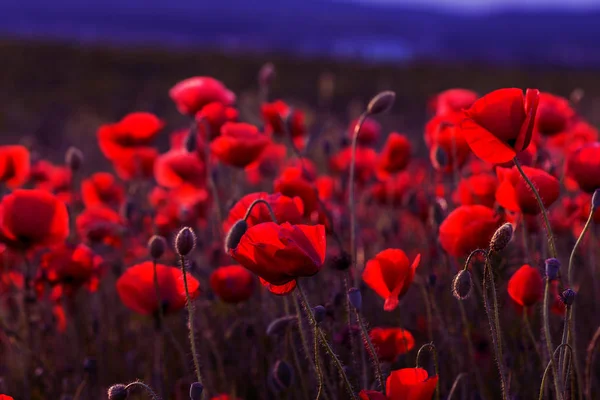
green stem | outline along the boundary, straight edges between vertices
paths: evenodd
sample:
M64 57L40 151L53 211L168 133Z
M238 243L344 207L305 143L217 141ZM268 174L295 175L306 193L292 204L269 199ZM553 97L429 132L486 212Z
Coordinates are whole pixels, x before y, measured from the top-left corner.
M558 374L558 369L554 361L553 352L553 347L551 339L549 319L549 308L550 302L549 298L550 290L550 280L546 278L545 290L544 297L543 314L544 332L545 341L548 353L550 357L549 364L552 370L556 395L559 400L562 399L562 393L560 381L560 378Z
M195 337L195 329L193 320L194 318L194 308L191 299L188 286L187 278L187 274L185 264L185 257L181 255L180 261L183 278L186 297L186 302L188 313L188 323L189 339L190 343L197 382L202 383L202 378L200 370L200 366L197 353Z
M371 340L364 322L362 317L359 311L355 308L355 313L360 327L363 340L369 352L369 354L375 367L376 378L380 387L381 391L385 393L385 383L384 376L382 372L381 367L376 350Z
M553 360L561 349L564 347L568 348L572 354L573 352L572 347L567 344L561 344L561 345L557 347L550 357L549 363L547 365L544 372L541 383L540 387L539 400L543 400L544 391L545 387L545 383L547 375L553 363ZM559 395L562 395L562 392L556 397L560 399Z
M416 358L416 365L419 369L421 365L420 361L422 352L426 349L433 355L434 366L435 372L438 377L438 381L436 385L436 392L435 396L436 400L440 400L440 393L439 368L437 350L433 342L424 345L418 350Z

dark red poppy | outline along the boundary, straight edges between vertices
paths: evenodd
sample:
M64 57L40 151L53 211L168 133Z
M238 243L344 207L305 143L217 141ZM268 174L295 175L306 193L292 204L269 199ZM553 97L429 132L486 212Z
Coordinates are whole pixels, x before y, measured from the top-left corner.
M258 159L262 152L270 143L270 139L265 135L259 132L258 128L253 125L245 123L232 123L228 122L223 125L221 129L221 136L214 139L210 146L212 152L222 163L236 167L243 168L247 166Z
M559 290L559 280L554 280L550 282L550 289L549 293L550 301L550 311L554 314L564 318L565 315L566 307L564 303L561 298L561 294Z
M155 290L153 262L147 261L128 268L116 283L117 292L123 304L135 312L145 315L152 315L158 311L158 301ZM166 313L174 313L184 308L186 304L186 296L182 272L179 268L167 266L162 264L157 264L156 268L158 281L160 301ZM187 280L190 297L194 300L200 293L200 283L192 276L187 273Z
M519 306L526 307L531 307L541 300L543 293L543 279L539 270L529 265L525 264L518 269L511 277L508 283L508 294Z
M83 180L81 184L82 198L84 205L88 208L98 207L103 206L113 208L119 208L124 200L124 189L122 185L118 183L112 174L105 172L98 172Z
M413 280L416 269L420 261L420 255L417 255L411 264L404 251L397 249L386 249L377 254L374 258L368 261L364 270L362 277L366 284L385 300L384 310L391 311L395 309L399 304L399 300L408 290Z
M429 149L430 160L435 169L444 172L451 172L463 166L471 153L470 148L464 137L462 130L460 128L460 122L463 118L462 114L444 114L433 118L426 124L424 136L427 145Z
M168 188L175 188L186 184L196 187L201 187L205 185L206 177L205 166L195 153L190 153L182 149L171 150L158 157L154 166L155 176L156 181L161 185Z
M217 297L227 303L239 303L248 300L253 294L255 286L254 276L244 267L237 265L219 267L213 271L210 277L210 284Z
M169 95L176 105L179 112L185 115L194 115L209 103L218 102L227 106L231 105L235 102L236 98L235 94L226 88L223 83L211 77L199 76L186 79L178 83L170 89Z
M515 212L522 212L526 214L538 215L541 211L534 195L516 167L509 169L498 167L496 171L500 182L496 194L496 198L499 204L506 209ZM558 180L546 172L540 169L523 166L523 170L534 185L539 193L545 208L549 207L559 198L560 192L560 184Z
M322 175L317 178L315 183L317 190L319 198L323 201L327 201L331 200L334 196L338 194L338 183L336 179L330 176L326 175Z
M196 226L200 221L204 223L209 203L209 196L207 190L194 188L188 185L185 185L165 192L167 197L157 208L154 220L156 233L167 237L184 226Z
M307 133L304 113L297 109L293 109L284 102L280 100L270 103L266 103L261 106L262 115L267 127L266 129L267 133L271 132L275 135L280 136L284 134L286 130L284 128L282 121L287 121L288 126L287 128L292 137L298 137L303 136Z
M585 192L589 193L593 193L596 189L600 188L600 143L594 143L583 146L569 154L567 160L567 173L569 177L575 180L580 188Z
M5 146L0 146L0 182L7 187L13 189L22 186L27 181L30 171L30 154L28 149L20 145L7 145Z
M381 204L391 204L396 205L405 204L408 200L408 196L416 185L413 175L407 171L403 171L375 184L370 187L371 196Z
M355 170L355 178L357 183L367 183L374 175L379 157L377 153L374 149L366 147L357 147L355 157L356 157ZM348 146L330 158L330 168L334 171L339 173L348 174L352 160L352 150L351 146Z
M472 104L476 101L478 97L477 93L467 89L458 88L454 88L443 91L432 98L429 104L430 110L436 115L443 115L453 113L458 113L472 106Z
M13 290L13 288L22 289L24 286L24 279L23 275L18 268L22 262L22 255L15 251L0 243L0 296L5 293Z
M479 248L487 248L490 240L497 229L502 223L501 218L490 208L480 205L469 205L465 206L461 206L451 212L441 224L439 230L439 240L442 247L446 252L455 257L466 257L470 252Z
M465 118L460 125L463 134L471 149L479 158L494 164L506 162L514 158L516 154L526 149L532 138L534 123L539 102L540 94L537 89L527 89L525 96L520 88L507 88L494 91L477 100L472 107L465 111Z
M303 170L299 168L289 167L283 170L278 179L274 181L274 191L279 192L285 196L292 197L298 197L302 200L304 207L304 216L309 217L320 208L319 207L317 194L314 183L311 182L304 178Z
M39 247L51 247L63 243L69 235L69 217L66 205L55 196L45 191L35 189L29 190L18 189L2 198L0 205L0 240L12 248L28 250Z
M32 171L35 175L29 179L34 182L37 189L47 191L56 195L59 199L67 204L70 204L76 195L73 191L73 174L70 168L63 166L56 166L44 161L40 161L32 167Z
M597 141L599 137L597 129L588 123L580 119L569 125L568 130L563 131L546 138L545 145L550 148L556 148L565 151L567 154L584 145L593 143Z
M254 162L245 167L246 176L249 183L256 185L263 179L274 179L279 173L285 162L287 154L287 149L285 145L273 143L271 142Z
M378 168L380 172L391 174L399 172L406 168L410 160L411 152L411 144L406 136L392 131L388 137L380 155Z
M359 399L362 400L387 400L387 397L382 393L377 391L371 390L361 390L359 393Z
M436 388L438 381L438 376L432 376L431 378L426 370L419 368L406 368L392 371L386 382L386 393L389 400L431 400Z
M100 148L105 157L111 160L117 157L123 156L127 151L150 146L161 129L163 128L164 124L160 119L153 114L145 112L136 112L127 115L117 123L103 125L98 129L97 136Z
M79 236L84 239L92 243L103 243L109 245L119 245L121 242L121 238L124 232L124 227L122 217L115 211L106 207L87 208L76 217L76 228Z
M153 177L154 173L154 165L159 153L156 149L149 147L141 147L131 150L124 151L111 159L111 161L118 177L124 181L128 181L136 179L148 179Z
M545 136L550 136L567 130L569 126L572 122L576 115L575 111L571 107L568 100L562 97L551 94L549 93L543 92L539 94L539 104L537 114L535 120L535 127L536 131Z
M358 137L357 143L361 145L371 145L377 142L381 134L381 125L375 120L371 118L366 118L360 130ZM357 123L359 122L357 118L350 123L347 131L348 133L348 137L352 140L354 135L354 131Z
M474 175L461 179L453 196L456 203L462 205L467 205L480 204L492 209L496 201L496 192L498 185L498 180L496 176L489 174L484 173L480 174Z
M205 127L204 123L206 123L210 131L209 139L211 140L220 135L221 127L227 122L237 122L239 114L237 110L220 102L215 102L205 105L196 115L196 119L198 122L198 132L203 140L207 137L204 131Z
M228 394L220 394L216 396L211 398L210 400L241 400L241 399L234 397Z
M279 193L269 194L265 192L258 192L246 195L241 199L230 209L228 217L223 223L223 228L224 232L228 232L232 225L236 223L238 220L243 219L249 207L255 200L262 199L266 200L269 204L274 213L278 223L288 222L292 224L296 224L301 223L304 211L304 207L301 198L297 197L288 197ZM267 206L263 203L259 203L254 206L250 215L246 220L249 227L265 222L273 222Z
M266 222L254 226L248 229L241 239L237 247L229 250L230 255L239 263L272 285L279 286L287 284L299 277L311 276L320 271L324 264L326 246L325 227L321 225L312 226L304 225L293 225L286 222L280 225L272 222Z
M376 349L380 361L387 362L392 362L400 355L405 354L413 349L415 345L415 341L413 336L409 331L399 328L389 328L378 327L371 329L369 335L372 342Z

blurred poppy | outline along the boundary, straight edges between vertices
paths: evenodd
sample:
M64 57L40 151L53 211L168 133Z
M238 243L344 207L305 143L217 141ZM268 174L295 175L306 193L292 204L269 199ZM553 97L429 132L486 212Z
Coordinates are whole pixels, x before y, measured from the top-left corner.
M274 181L274 191L279 192L285 196L292 197L298 197L302 200L304 208L304 216L309 217L318 210L318 199L315 185L304 178L302 168L287 167L281 174L279 178Z
M194 115L209 103L218 102L228 106L234 103L236 99L235 94L226 88L223 83L211 77L197 76L180 81L170 89L169 95L176 105L179 112L185 115Z
M153 262L147 261L128 268L116 282L117 291L123 304L135 312L145 315L151 315L157 312L159 302L157 298L154 283L154 275ZM160 302L166 313L174 313L184 308L186 304L186 296L182 273L179 268L167 266L162 264L157 264L156 268L159 288ZM187 283L191 299L195 299L200 293L200 284L192 275L187 274Z
M155 233L167 237L184 226L197 226L199 222L204 222L206 217L207 208L209 204L209 200L208 191L204 189L196 189L188 185L186 185L167 191L167 198L157 208L154 218Z
M258 130L255 126L245 123L234 123L228 122L223 125L221 129L221 136L215 138L210 145L212 152L222 163L236 167L243 168L257 160L260 155L270 142L269 138Z
M412 350L416 344L412 334L408 331L400 328L387 328L378 327L371 329L369 335L376 350L380 361L387 362L393 362L398 356L406 353Z
M387 249L380 252L372 259L368 261L364 270L362 277L366 284L385 300L384 310L391 311L395 309L399 304L399 300L408 290L413 280L416 268L418 267L420 260L420 255L417 255L411 265L404 251L397 249Z
M66 205L55 196L47 192L35 189L31 190L18 189L3 197L0 203L0 240L13 249L27 250L40 247L51 247L63 243L69 235L69 217Z
M0 182L7 187L13 189L22 186L28 179L30 171L30 154L28 149L20 145L7 145L5 146L0 146Z
M109 245L120 245L122 236L124 232L123 221L120 215L115 211L106 207L87 208L79 214L76 219L76 228L79 236L84 239L92 243L103 243Z
M206 179L205 166L195 153L190 153L182 149L171 150L158 157L154 166L155 180L161 185L168 188L175 188L187 184L196 187L204 186Z
M279 286L287 284L299 277L311 276L320 271L324 264L326 246L325 227L321 225L312 226L304 225L293 225L286 222L280 225L273 222L266 222L250 227L242 237L237 247L229 250L230 255L239 263L272 285Z
M415 176L408 171L404 171L399 173L395 174L384 180L373 184L370 188L371 195L375 200L381 204L391 204L396 205L405 204L409 194L418 184Z
M148 179L154 177L154 165L159 153L156 149L149 147L141 147L131 151L125 151L114 157L110 160L112 163L118 177L124 181L128 181L136 179Z
M117 123L101 125L97 132L97 136L100 148L105 157L110 160L123 156L128 152L141 148L150 146L161 129L163 128L164 124L160 119L153 114L145 112L135 112L127 115Z
M510 278L508 284L508 294L517 304L523 307L531 307L541 300L543 293L543 279L539 270L529 265L525 264L518 269Z
M210 131L209 141L220 135L222 126L227 122L236 122L238 119L238 111L234 108L226 105L220 102L214 102L206 105L197 113L195 117L198 122L198 130L201 140L197 141L200 143L206 140L206 135L204 132L205 127L204 123L206 123Z
M562 97L551 94L549 93L543 92L539 94L539 104L537 114L535 120L535 130L545 136L550 136L565 131L575 116L575 112L571 107L568 100Z
M496 170L500 183L496 193L496 198L499 204L506 209L515 212L522 212L526 214L538 215L541 211L535 197L516 167L509 169L498 167ZM544 207L547 208L553 204L559 197L560 193L560 184L558 180L546 172L540 169L523 166L522 168L524 172L536 188L542 200Z
M257 159L253 162L245 167L246 176L249 183L256 185L263 179L271 179L275 178L284 164L287 154L287 149L285 145L270 142L265 148Z
M593 193L596 189L600 188L600 143L597 142L585 145L570 153L567 158L567 172L568 176L576 181L581 190L588 193Z
M487 248L490 240L496 230L502 223L501 218L490 208L480 205L463 205L452 211L441 224L439 228L439 240L442 247L446 252L455 257L466 257L470 252L479 248Z
M567 130L558 133L546 138L545 145L551 148L556 148L564 151L568 153L584 145L598 141L599 136L597 129L588 123L580 119L570 124Z
M23 275L18 268L22 262L22 255L1 243L0 244L0 295L10 291L14 288L22 289L24 285L24 279Z
M380 136L381 132L381 125L375 120L371 118L366 118L363 123L358 136L357 143L365 146L372 145L377 142ZM359 119L355 119L350 123L347 131L349 139L352 140L353 138L355 129Z
M560 295L559 286L559 280L554 280L550 282L549 299L550 297L550 311L554 314L561 317L565 317L566 306L562 300Z
M371 390L361 390L359 393L359 399L362 400L387 400L387 397L382 393L377 391Z
M493 208L495 201L496 190L498 186L498 180L496 176L489 174L482 173L464 178L461 179L453 196L455 203L462 205L468 205L479 204L491 208Z
M509 161L514 158L516 154L526 149L531 140L540 95L538 89L527 89L525 96L520 88L507 88L494 91L477 100L465 113L465 118L460 125L463 134L471 149L479 158L491 163L501 163Z
M436 170L446 172L451 172L462 167L465 163L471 153L470 148L464 137L463 132L459 127L460 122L462 118L462 114L446 114L432 118L426 125L424 136L427 145L429 149L429 155L431 163Z
M436 388L438 381L438 376L430 377L426 370L419 368L406 368L392 371L386 382L386 393L389 400L431 400Z
M378 159L379 157L376 151L371 148L365 147L357 147L355 157L355 180L359 183L367 183L374 175L375 169L378 163ZM337 173L349 174L352 158L352 147L348 146L341 150L335 155L330 158L330 168Z
M88 178L83 180L81 184L82 198L83 203L88 208L103 206L111 208L119 208L122 204L124 200L124 187L118 183L112 174L105 172L98 172L93 174Z
M14 400L13 397L7 395L1 394L0 395L0 400Z
M279 193L269 194L265 192L259 192L246 195L241 199L230 209L228 217L223 223L223 228L224 232L228 232L232 225L236 223L238 220L243 219L249 207L255 200L262 199L267 201L274 213L278 223L288 222L292 224L296 224L301 222L303 217L304 209L302 201L299 197L288 197ZM249 227L265 222L273 222L267 206L263 203L258 203L253 207L252 211L246 220Z
M211 273L210 280L210 284L212 289L221 300L227 303L238 303L246 301L252 296L255 285L255 281L252 273L242 266L236 265L231 265L218 268Z
M476 101L478 97L477 93L467 89L457 88L453 88L444 91L436 95L430 100L429 105L430 110L436 115L443 115L453 113L458 113L472 106L472 104Z
M406 168L410 160L411 152L411 144L407 137L401 134L392 131L388 137L379 158L379 171L390 174L399 172Z
M63 333L67 330L67 318L64 307L62 305L56 304L52 308L52 313L56 327L57 331ZM0 396L0 400L2 400L2 396Z
M267 126L266 130L268 134L271 131L274 135L281 136L286 132L283 123L287 122L287 128L292 137L298 137L303 136L307 133L305 122L305 118L304 113L287 105L286 103L280 100L270 103L266 103L261 106L262 116Z
M32 169L36 174L35 179L31 179L35 184L35 188L47 191L54 194L62 201L67 204L71 203L74 197L75 193L73 193L73 174L70 168L63 166L55 166L50 163L41 161L36 163Z
M216 396L211 398L210 400L241 400L228 394L220 394Z

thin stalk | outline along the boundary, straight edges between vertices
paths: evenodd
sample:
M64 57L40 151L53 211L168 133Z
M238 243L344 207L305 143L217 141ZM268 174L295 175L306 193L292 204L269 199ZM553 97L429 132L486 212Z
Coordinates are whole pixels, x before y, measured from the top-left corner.
M538 356L543 366L543 358L541 353L537 345L537 341L534 334L529 320L528 313L528 309L524 307L523 314L523 323L525 327L528 336L531 341Z
M355 314L360 327L362 336L365 346L368 350L370 356L375 367L375 374L381 391L385 393L385 383L384 376L382 372L381 367L376 350L371 340L364 322L362 317L359 311L355 308Z
M458 300L459 307L461 315L462 324L464 325L464 335L467 341L467 348L471 362L471 366L476 366L476 360L474 347L470 332L470 324L462 301ZM482 394L484 399L489 398L489 394L488 389L485 385L479 368L475 367L474 369L475 375L479 389L480 393Z
M157 260L153 259L153 278L155 291L158 304L157 315L157 323L155 331L156 341L156 354L154 355L155 359L154 372L155 377L160 380L159 392L164 395L163 391L165 387L164 377L163 370L164 372L163 363L163 329L164 313L160 293L160 289L157 271Z
M562 348L565 347L569 349L572 354L574 352L573 351L570 345L566 344L560 344L555 350L550 357L549 363L547 365L544 372L541 383L540 387L539 400L543 400L545 385L546 378L551 367L553 363L553 360ZM557 397L558 399L561 394L563 393L561 391L558 395L557 393Z
M300 385L304 399L307 400L309 399L309 395L304 373L298 357L298 352L296 346L296 344L293 339L291 330L288 329L287 333L287 337L288 341L291 345L291 351L295 369L296 369L296 373L299 377Z
M569 263L567 277L567 286L571 287L573 283L573 268L574 260L576 252L584 237L586 233L590 228L593 217L594 211L592 206L591 210L587 220L582 231L577 240L571 252L569 259Z
M434 365L435 372L438 377L438 381L436 385L436 389L435 396L436 400L440 400L440 391L439 370L438 357L437 350L433 342L424 345L418 350L416 358L416 366L419 368L422 364L420 363L421 359L422 351L427 350L431 353L433 357Z
M553 353L553 347L551 339L550 331L549 316L549 306L550 302L549 298L550 290L550 280L546 279L544 298L543 313L544 334L547 350L550 357L549 364L552 370L554 380L554 384L557 398L560 400L562 399L562 394L560 378L558 374L558 369L552 355Z
M80 400L82 394L87 385L87 380L84 379L78 386L74 395L73 400Z
M456 378L451 388L451 390L448 396L447 400L452 400L453 396L456 391L461 380L463 378L468 374L465 373L460 373Z
M210 139L212 135L211 129L209 125L204 118L200 118L199 122L202 124L205 133L204 142L206 177L206 181L208 182L214 202L213 207L215 211L217 223L215 224L219 233L220 237L222 237L221 228L222 217L220 197L218 191L216 184L213 178L212 171L210 165L210 157L211 153L210 144L211 144Z
M151 387L146 384L142 382L136 381L126 385L125 389L128 391L130 388L137 387L144 389L153 400L160 400L160 397L153 391Z
M318 381L318 385L317 394L315 400L319 400L323 389L324 380L320 365L320 359L318 341L317 335L313 335L313 345L314 355L315 367L317 375Z
M600 341L600 326L596 331L594 335L587 348L586 355L585 380L585 390L586 398L590 398L591 394L592 384L592 368L594 361L595 355L595 351L597 346ZM581 387L580 390L581 393Z
M195 337L194 316L194 309L189 292L188 284L187 279L187 274L185 266L185 257L181 255L180 259L185 291L186 297L186 302L188 313L188 323L189 339L190 343L197 382L202 383L202 379L198 357L197 353Z
M270 204L264 199L256 199L251 203L246 212L243 219L246 220L248 219L253 209L256 205L260 203L264 204L267 208L271 218L273 222L278 223L278 221Z
M565 312L564 320L562 337L561 344L568 344L569 340L569 325L572 305L566 305ZM566 356L566 352L563 347L559 355L559 360L558 369L559 373L562 378L563 382L566 380L566 369L565 364Z

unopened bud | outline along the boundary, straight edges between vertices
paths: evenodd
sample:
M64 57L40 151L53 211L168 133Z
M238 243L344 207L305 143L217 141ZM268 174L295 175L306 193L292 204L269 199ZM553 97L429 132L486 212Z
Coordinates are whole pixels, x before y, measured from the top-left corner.
M274 335L283 334L290 325L297 322L297 317L292 315L286 316L273 320L268 326L266 330L267 335L271 336Z
M352 262L352 260L350 254L344 251L340 254L332 257L330 262L332 267L337 270L341 271L345 271L346 270L351 266Z
M356 310L361 311L362 307L362 296L358 288L350 288L347 293L349 302Z
M561 295L561 299L566 306L571 306L574 302L576 296L576 292L569 288L565 290L564 290Z
M259 85L262 86L269 86L272 82L275 76L275 68L273 64L269 62L262 66L259 72L258 77Z
M71 171L75 172L79 170L82 166L84 157L82 151L75 147L69 147L65 155L65 162Z
M225 239L225 252L229 252L231 250L236 248L244 235L248 229L248 224L244 219L240 219L231 227Z
M201 400L204 387L203 386L200 382L195 382L191 384L190 388L189 397L190 395L190 400Z
M392 91L383 91L378 94L372 98L367 107L367 112L372 115L380 114L390 109L393 105L395 101L396 94Z
M598 209L599 206L600 208L600 189L596 189L593 194L592 197L591 203L592 205L592 210L594 211Z
M85 373L94 376L97 372L97 361L95 358L91 357L86 357L83 364L83 369Z
M269 378L269 382L271 387L275 393L279 393L288 389L293 384L294 378L294 373L292 367L286 362L282 360L278 360L273 367Z
M128 392L126 386L122 384L118 384L111 386L108 390L108 400L126 400L128 396Z
M149 253L153 260L157 260L161 258L165 251L167 246L166 241L163 237L158 235L154 235L149 239L148 246Z
M320 305L318 305L313 308L313 312L315 319L317 323L321 323L325 319L327 312L324 306Z
M454 297L460 300L464 300L468 298L471 292L473 285L471 273L467 270L461 270L455 277L452 282L452 293Z
M175 242L175 248L179 256L185 256L189 254L194 249L196 242L196 236L192 229L188 227L183 227L179 232L176 237Z
M499 227L496 231L492 237L489 246L491 251L496 252L503 250L508 244L511 240L513 236L513 232L514 232L512 224L506 223Z
M545 267L547 279L551 281L557 279L560 268L561 265L559 260L555 258L549 258L545 260Z

